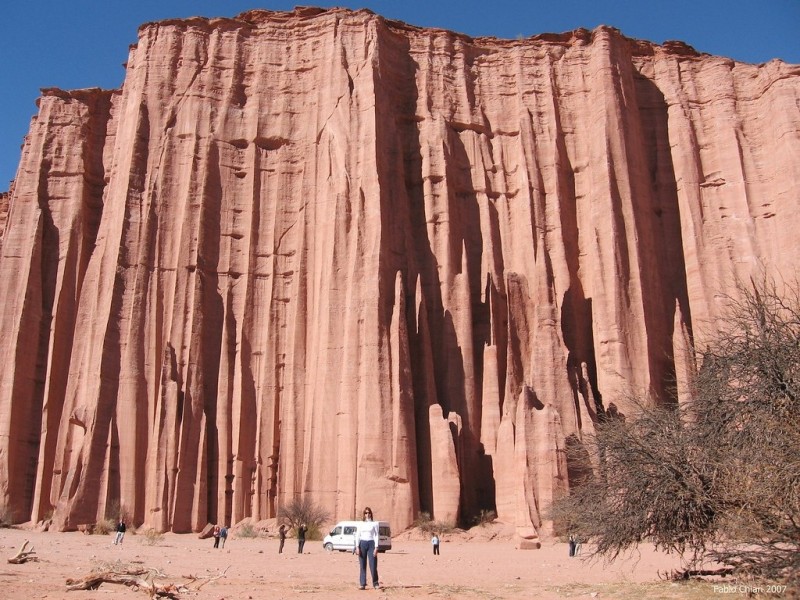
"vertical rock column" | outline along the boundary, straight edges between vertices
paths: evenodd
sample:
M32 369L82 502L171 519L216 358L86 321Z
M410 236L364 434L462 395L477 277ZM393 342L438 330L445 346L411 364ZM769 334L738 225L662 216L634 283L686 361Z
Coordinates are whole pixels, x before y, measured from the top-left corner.
M103 208L104 169L103 154L108 137L113 92L94 90L68 92L45 89L25 143L8 220L0 271L4 283L0 290L4 308L0 329L4 370L0 378L0 494L17 520L39 520L53 510L53 463L62 429L64 390L70 368L70 349L73 343L77 304Z

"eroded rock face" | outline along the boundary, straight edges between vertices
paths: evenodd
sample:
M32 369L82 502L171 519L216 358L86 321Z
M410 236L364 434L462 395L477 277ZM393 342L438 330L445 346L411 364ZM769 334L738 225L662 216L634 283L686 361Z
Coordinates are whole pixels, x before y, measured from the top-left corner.
M693 343L701 345L738 277L793 273L800 239L800 68L775 61L758 67L696 53L684 45L659 46L631 40L608 28L514 41L472 39L446 31L415 28L363 11L301 9L292 13L250 12L233 19L171 21L144 25L130 55L122 90L45 91L24 147L0 257L0 502L22 520L38 521L54 509L54 526L66 530L124 508L134 523L174 531L199 531L207 523L269 518L288 499L307 494L338 518L351 517L366 504L400 531L420 513L465 520L494 508L526 541L549 532L542 510L570 485L563 449L591 431L600 411L629 411L629 390L664 396L673 379L691 380Z
M9 204L10 196L10 192L0 192L0 253L2 250L2 241L5 230L5 226L7 221Z

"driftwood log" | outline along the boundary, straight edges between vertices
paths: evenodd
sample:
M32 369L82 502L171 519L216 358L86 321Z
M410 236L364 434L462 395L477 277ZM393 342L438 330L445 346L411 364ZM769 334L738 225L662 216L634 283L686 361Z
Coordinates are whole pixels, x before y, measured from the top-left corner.
M8 563L17 564L22 564L28 561L38 561L33 545L28 549L29 540L25 540L22 546L14 556L8 558Z
M165 578L163 574L154 569L117 563L115 564L106 564L89 574L79 579L66 579L66 585L67 591L85 590L96 590L104 583L125 585L135 590L142 590L151 598L166 598L174 600L180 600L180 594L199 590L203 585L224 577L229 567L217 575L208 577L184 576L187 581L179 584L171 583L160 584L156 582L156 578Z
M104 583L125 585L135 590L142 590L151 598L167 598L175 600L180 600L179 592L189 590L173 584L156 585L154 578L158 573L150 569L133 567L120 569L97 571L79 579L66 579L67 591L86 590L94 590Z

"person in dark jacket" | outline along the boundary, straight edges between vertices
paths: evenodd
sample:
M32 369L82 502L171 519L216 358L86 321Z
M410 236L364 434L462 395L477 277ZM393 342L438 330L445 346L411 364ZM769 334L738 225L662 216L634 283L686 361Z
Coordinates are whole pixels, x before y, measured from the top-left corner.
M282 553L284 546L286 538L286 527L285 525L281 525L279 529L279 541L280 539L279 548L279 553Z
M114 545L122 545L126 530L126 525L123 518L120 516L119 522L116 528L116 535L114 541Z
M308 529L305 523L302 523L298 528L297 534L298 540L298 553L302 554L305 542L306 533Z
M228 527L223 525L220 529L220 536L219 534L220 542L220 547L223 548L225 547L225 543L227 539L228 535Z

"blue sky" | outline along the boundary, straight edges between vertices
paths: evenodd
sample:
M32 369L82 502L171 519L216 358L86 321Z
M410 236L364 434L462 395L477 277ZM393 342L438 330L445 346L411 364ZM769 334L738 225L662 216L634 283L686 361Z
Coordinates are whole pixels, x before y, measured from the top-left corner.
M682 40L700 51L758 64L776 57L800 65L800 0L560 0L401 0L363 1L345 0L334 4L273 0L259 5L256 0L5 0L0 7L0 191L6 190L17 169L22 141L32 116L36 113L35 101L42 87L73 89L89 87L116 88L122 85L129 44L135 43L138 26L145 22L188 16L232 16L255 7L290 11L295 4L368 8L381 15L415 25L444 28L475 36L488 35L506 38L572 30L579 27L592 29L601 24L614 26L628 36L660 43L666 40Z

